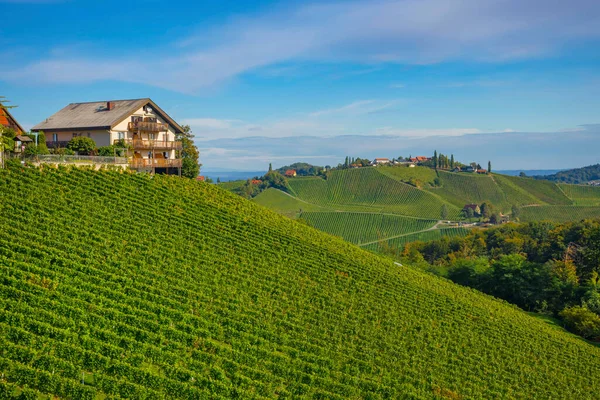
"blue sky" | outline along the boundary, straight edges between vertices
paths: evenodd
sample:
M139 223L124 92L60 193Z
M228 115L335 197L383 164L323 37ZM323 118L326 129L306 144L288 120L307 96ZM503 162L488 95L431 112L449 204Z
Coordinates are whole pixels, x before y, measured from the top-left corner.
M0 28L0 93L19 106L13 112L24 127L30 127L71 102L144 97L151 97L177 120L194 128L204 168L261 169L271 160L275 166L303 160L320 164L336 164L346 156L393 157L410 153L453 152L460 160L486 162L490 158L501 169L574 167L599 162L600 111L600 2L593 0L424 0L319 2L215 1L166 2L154 1L0 0L3 23Z

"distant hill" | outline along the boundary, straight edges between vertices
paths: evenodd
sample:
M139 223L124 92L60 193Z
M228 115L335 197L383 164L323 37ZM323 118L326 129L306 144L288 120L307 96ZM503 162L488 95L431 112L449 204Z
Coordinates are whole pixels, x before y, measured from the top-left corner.
M551 175L538 176L534 176L535 179L541 179L561 183L581 184L593 181L600 180L600 163L595 165L588 166L581 168L573 169L561 171Z
M105 171L21 168L0 174L0 398L39 399L232 399L394 399L595 398L600 377L600 348L511 305L408 266L402 266L329 235L282 216L210 184L181 178ZM394 218L377 220L378 225L398 235ZM345 181L345 192L332 201L353 194L358 188ZM366 202L366 190L357 192L356 202ZM361 185L357 175L339 175ZM365 223L359 215L345 221ZM372 198L391 201L391 195Z
M240 180L245 180L250 179L256 176L263 176L267 171L237 171L215 170L202 170L200 174L212 179L215 183L218 179L222 182L226 182Z
M529 170L521 169L519 170L495 170L494 173L498 173L500 174L514 176L519 176L522 172L528 176L541 176L552 175L565 170L563 169L543 169Z
M460 236L467 232L457 224L431 224L440 220L458 221L464 205L474 203L480 205L485 202L492 205L497 212L509 215L510 220L536 221L549 220L558 222L600 217L600 188L563 184L530 178L497 174L456 173L423 167L384 166L329 171L325 177L297 177L288 179L289 194L275 189L270 189L256 196L253 201L287 216L302 219L312 226L345 239L368 249L400 252L406 242L446 236ZM234 183L220 186L235 191ZM391 216L382 220L381 215ZM519 215L510 215L516 210Z

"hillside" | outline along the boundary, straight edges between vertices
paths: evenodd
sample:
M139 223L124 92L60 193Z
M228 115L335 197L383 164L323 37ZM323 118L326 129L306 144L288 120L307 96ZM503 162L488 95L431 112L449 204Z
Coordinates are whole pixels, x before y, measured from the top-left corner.
M26 169L17 171L0 170L0 377L0 398L21 394L30 399L41 393L66 398L96 399L113 398L412 398L417 399L502 398L593 398L600 375L600 349L505 303L409 267L402 267L336 238L276 214L213 185L173 177L121 174L116 172L68 171Z
M302 218L312 226L372 250L399 250L409 241L434 239L443 236L462 236L468 232L464 229L437 231L453 226L434 223L439 220L460 220L459 212L467 203L481 204L485 202L492 205L497 212L510 215L517 208L519 215L511 215L512 220L519 218L524 221L552 220L557 222L572 221L600 216L600 188L580 185L556 184L552 182L497 174L485 175L439 171L424 167L386 167L336 170L329 172L326 179L319 177L298 177L288 179L290 194L271 188L261 193L253 199L257 203L292 218ZM388 214L398 216L382 224L381 216ZM434 226L434 230L423 232L422 226ZM447 215L442 219L444 206Z
M538 176L534 176L535 179L552 181L553 182L561 183L582 184L591 181L600 180L600 163L595 165L587 166L586 167L560 171L554 174Z

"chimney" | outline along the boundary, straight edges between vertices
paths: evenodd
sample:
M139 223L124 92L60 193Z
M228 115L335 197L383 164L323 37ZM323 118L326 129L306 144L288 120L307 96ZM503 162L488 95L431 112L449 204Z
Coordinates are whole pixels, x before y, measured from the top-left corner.
M107 107L106 107L109 111L113 109L114 107L114 102L110 101L107 102Z

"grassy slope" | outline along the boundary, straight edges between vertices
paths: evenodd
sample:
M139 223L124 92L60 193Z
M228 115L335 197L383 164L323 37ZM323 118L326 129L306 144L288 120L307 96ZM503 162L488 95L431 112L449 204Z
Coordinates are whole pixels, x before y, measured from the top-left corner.
M226 190L232 190L237 189L244 185L245 181L247 180L236 180L238 181L234 181L222 182L218 184L219 186L220 187Z
M410 268L403 267L258 206L212 185L175 178L86 171L65 172L25 170L21 173L0 173L0 370L4 375L0 391L13 390L15 384L65 397L102 398L101 393L128 398L278 397L362 398L590 398L600 377L600 350L505 303ZM83 372L86 384L80 383Z
M291 218L296 218L301 212L308 211L321 211L326 209L320 206L302 201L277 189L269 188L261 193L252 200L254 202Z
M418 241L428 241L441 239L443 237L449 237L466 236L468 229L456 227L457 228L445 228L422 232L409 233L395 238L368 244L364 248L374 251L380 251L384 249L388 249L395 250L397 254L402 251L407 243Z
M419 167L419 166L411 168L402 166L397 166L391 167L381 166L376 169L383 174L399 181L407 183L411 181L415 182L416 181L422 184L433 184L435 179L437 176L435 170L427 167Z
M577 205L600 206L600 187L596 187L584 185L559 184L558 185L565 194L567 196Z
M302 212L302 218L309 222L310 225L320 230L343 238L348 241L357 244L373 241L383 238L391 237L412 232L424 230L433 226L437 221L385 214L367 213L335 212Z
M439 218L443 201L435 196L382 174L377 168L359 168L361 169L334 171L327 180L316 178L308 178L290 179L289 183L294 193L301 199L317 204L344 211L363 211L392 213L425 218ZM450 215L457 215L459 210L450 204L449 209Z
M557 222L562 222L577 221L585 219L600 218L600 207L586 206L571 206L550 205L546 206L541 206L525 207L520 210L520 219L525 222L547 220Z
M537 198L542 202L551 205L571 205L572 202L555 183L541 180L537 180L530 178L524 178L504 175L503 178L511 182L515 185L521 188Z

